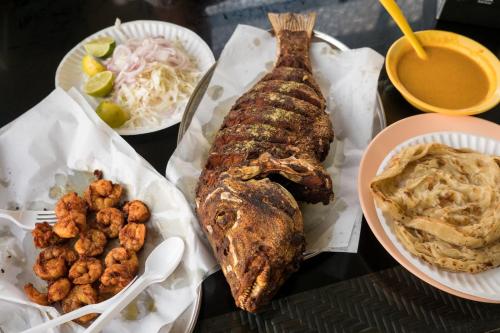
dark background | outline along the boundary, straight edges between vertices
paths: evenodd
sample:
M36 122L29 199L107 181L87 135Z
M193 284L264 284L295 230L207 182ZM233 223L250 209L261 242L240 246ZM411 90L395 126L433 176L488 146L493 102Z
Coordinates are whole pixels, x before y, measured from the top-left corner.
M301 12L316 11L318 15L316 29L334 36L351 48L370 47L384 55L394 40L400 37L401 33L376 0L321 0L299 1L275 0L246 0L204 1L156 0L139 1L129 0L57 0L19 1L1 0L0 8L0 126L7 124L40 101L54 89L54 78L56 69L63 56L81 40L99 30L114 24L115 18L119 17L123 22L140 19L147 19L167 21L188 27L201 36L212 49L216 59L238 23L270 28L265 14L270 11L297 11ZM397 264L378 243L364 221L358 254L325 253L305 262L301 270L290 278L277 296L278 300L283 297L396 266ZM406 0L399 2L414 30L438 29L454 31L470 37L483 44L498 56L500 52L500 31L477 26L435 21L436 1ZM128 142L163 175L169 158L175 148L178 126L174 126L156 133L126 138ZM203 300L200 315L201 320L237 310L220 271L207 279L203 285ZM379 88L389 124L399 119L419 113L408 104L392 86L383 71L380 78ZM500 119L498 107L479 116L498 123Z

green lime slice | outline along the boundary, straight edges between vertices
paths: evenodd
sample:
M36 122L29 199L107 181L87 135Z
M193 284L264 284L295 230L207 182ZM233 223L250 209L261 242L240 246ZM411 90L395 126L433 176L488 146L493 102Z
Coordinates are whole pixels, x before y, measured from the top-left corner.
M110 37L103 37L95 39L83 45L88 54L96 57L103 58L107 57L107 56L111 55L116 45L115 41Z
M113 87L113 82L114 80L112 71L104 71L96 74L90 77L85 84L83 89L85 93L91 96L96 97L101 97L105 96L110 93Z
M100 118L110 126L110 127L115 128L121 127L126 121L130 119L129 114L125 111L118 105L114 103L107 101L103 101L97 106L96 112Z

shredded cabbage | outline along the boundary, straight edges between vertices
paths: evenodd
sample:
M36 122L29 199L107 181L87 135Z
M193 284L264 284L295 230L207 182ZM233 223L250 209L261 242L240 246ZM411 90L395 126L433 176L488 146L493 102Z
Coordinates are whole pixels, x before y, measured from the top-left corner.
M121 128L132 128L158 126L167 118L183 110L201 74L195 61L187 55L180 41L170 41L162 37L140 39L130 39L125 43L116 47L111 58L106 63L107 69L115 74L114 88L111 99L125 109L130 114L130 118Z

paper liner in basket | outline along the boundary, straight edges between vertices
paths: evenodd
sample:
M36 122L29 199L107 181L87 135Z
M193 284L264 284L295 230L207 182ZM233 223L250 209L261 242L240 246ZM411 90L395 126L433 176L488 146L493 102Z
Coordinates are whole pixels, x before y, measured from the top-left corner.
M17 119L0 130L0 207L5 209L17 206L23 209L53 209L55 199L51 190L80 177L81 172L91 172L95 169L103 170L105 178L124 185L127 198L139 198L148 204L152 212L152 217L148 224L148 236L144 248L139 254L142 272L147 254L163 239L174 235L182 237L186 246L183 260L174 273L163 283L152 285L134 301L138 311L136 315L124 317L125 310L107 326L103 332L156 332L163 326L174 321L196 297L196 289L206 273L216 264L192 226L197 224L190 207L181 192L161 175L115 132L101 121L79 93L73 90L68 94L61 89L57 89L40 103ZM0 265L6 274L0 274L0 327L5 331L20 331L40 322L44 318L38 310L14 306L1 300L7 291L23 299L22 286L29 281L42 286L42 281L33 274L32 265L38 253L34 247L30 233L24 234L9 222L0 219L0 234L1 244L11 244L0 248ZM64 332L77 332L81 327L75 324L64 326Z

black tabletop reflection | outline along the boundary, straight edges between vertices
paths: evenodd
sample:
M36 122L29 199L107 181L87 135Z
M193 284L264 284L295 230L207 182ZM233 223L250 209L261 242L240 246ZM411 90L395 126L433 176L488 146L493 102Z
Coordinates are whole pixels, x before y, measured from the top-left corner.
M384 55L393 41L401 36L400 32L376 0L212 0L208 1L194 0L32 0L2 0L0 7L0 126L7 124L39 102L54 89L54 77L57 66L66 53L79 42L89 35L113 24L117 16L124 22L133 20L146 19L172 22L189 28L201 36L212 49L217 58L237 25L246 24L269 29L266 13L271 11L318 12L316 29L333 36L352 48L369 47ZM300 271L290 278L276 297L283 297L398 265L380 245L364 222L362 228L358 254L332 253L321 254L305 262ZM436 22L436 2L432 0L406 0L398 1L415 30L438 29L453 31L471 37L487 47L498 56L500 52L499 30L447 22ZM163 175L169 158L175 149L178 129L178 125L155 133L124 138ZM203 298L200 315L201 320L236 310L227 286L220 272L209 277L203 284ZM420 113L403 99L382 71L379 82L379 90L385 110L388 123ZM499 106L477 117L500 123Z

